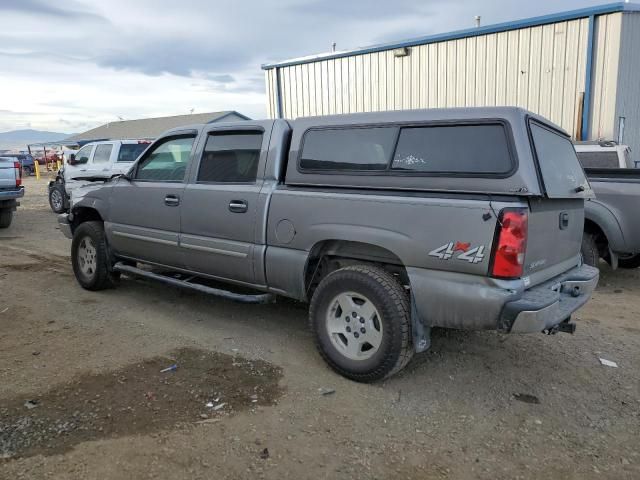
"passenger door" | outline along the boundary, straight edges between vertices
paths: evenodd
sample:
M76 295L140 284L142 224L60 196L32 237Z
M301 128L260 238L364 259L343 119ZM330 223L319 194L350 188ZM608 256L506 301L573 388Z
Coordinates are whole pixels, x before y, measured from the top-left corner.
M185 188L182 215L181 242L186 267L191 270L221 278L248 283L255 282L253 254L255 241L259 194L263 181L263 174L269 137L261 126L243 124L243 127L211 127L207 133L202 135L197 155L198 160L191 172L191 180Z
M71 190L84 183L74 179L87 176L87 170L95 145L86 145L76 152L73 161L74 162L65 164L65 171L64 175L65 179L65 188L68 194Z
M143 155L132 171L130 179L120 178L115 182L110 199L110 208L109 221L105 223L105 228L111 248L120 255L162 265L181 268L183 264L179 248L180 214L186 174L196 133L176 134L160 140Z

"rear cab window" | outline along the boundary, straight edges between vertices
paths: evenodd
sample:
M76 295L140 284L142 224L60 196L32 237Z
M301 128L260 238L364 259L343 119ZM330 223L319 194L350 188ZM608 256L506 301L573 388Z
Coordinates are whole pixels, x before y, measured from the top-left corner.
M549 127L530 119L529 125L533 146L533 150L535 154L546 193L549 198L582 198L594 196L577 157L574 147L569 138Z

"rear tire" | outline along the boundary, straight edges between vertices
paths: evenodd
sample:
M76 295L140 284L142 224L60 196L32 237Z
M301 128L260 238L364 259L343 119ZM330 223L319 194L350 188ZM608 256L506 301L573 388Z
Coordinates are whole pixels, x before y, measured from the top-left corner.
M626 269L634 269L640 267L640 253L635 255L630 256L623 258L618 258L618 267Z
M111 272L111 261L109 257L105 234L102 222L90 221L81 224L74 233L71 250L71 255L73 270L79 284L85 289L95 291L111 288L116 285L118 275Z
M9 209L4 209L0 210L0 228L7 228L11 225L13 216L13 211Z
M332 369L347 378L360 382L372 382L392 376L406 366L414 354L411 341L410 299L403 287L394 276L381 268L367 265L355 265L332 272L323 279L315 290L310 307L310 328L314 334L316 346L320 354Z
M49 193L49 203L51 208L54 213L63 213L66 209L65 203L65 198L66 194L63 185L55 184L50 188Z
M595 237L594 235L587 233L583 233L583 235L581 247L581 251L584 263L594 267L598 267L599 259L600 257L598 248Z

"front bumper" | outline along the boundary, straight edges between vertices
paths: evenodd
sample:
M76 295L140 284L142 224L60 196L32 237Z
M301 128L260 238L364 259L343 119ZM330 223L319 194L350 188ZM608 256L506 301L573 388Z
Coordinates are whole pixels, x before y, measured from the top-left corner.
M73 234L68 216L70 214L64 213L59 215L58 216L58 222L60 230L68 239L73 239Z
M582 265L533 288L525 291L519 299L506 303L503 307L499 322L498 329L503 332L520 333L531 333L549 330L566 320L577 310L587 302L598 283L599 269L586 265Z

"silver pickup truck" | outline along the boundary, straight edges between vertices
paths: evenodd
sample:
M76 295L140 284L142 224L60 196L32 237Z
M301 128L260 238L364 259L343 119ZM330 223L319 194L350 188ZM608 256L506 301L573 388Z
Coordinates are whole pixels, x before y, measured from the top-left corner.
M320 354L335 371L356 381L376 381L401 370L414 354L430 347L430 328L490 329L502 332L574 332L571 314L588 300L598 281L598 269L582 264L580 250L584 218L584 199L593 196L566 133L542 118L517 108L481 108L403 111L193 126L169 131L151 145L127 174L84 190L67 214L59 216L61 230L72 240L72 263L77 280L85 289L98 290L112 286L123 272L246 302L270 302L277 294L310 303L309 322ZM213 280L244 287L244 293L220 289Z
M587 201L585 205L585 228L582 246L582 252L585 263L596 266L601 257L614 268L640 268L640 223L637 218L640 211L640 169L634 168L584 168L596 197Z
M22 185L22 167L19 161L11 157L4 157L0 156L0 228L7 228L11 225L13 217L13 213L19 205L18 199L24 197L24 188Z

